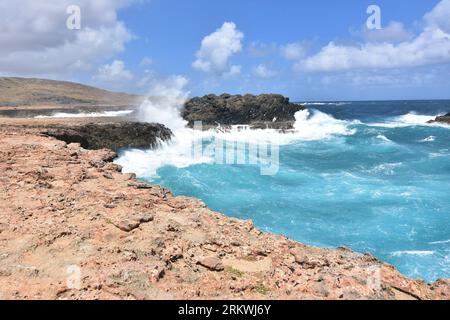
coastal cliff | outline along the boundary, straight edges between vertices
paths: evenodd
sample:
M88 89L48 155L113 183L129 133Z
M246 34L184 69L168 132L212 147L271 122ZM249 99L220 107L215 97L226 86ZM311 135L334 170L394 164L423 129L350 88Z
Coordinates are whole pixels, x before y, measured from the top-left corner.
M210 126L216 126L220 124L224 126L231 125L251 125L255 128L291 129L295 121L295 113L305 108L301 105L290 103L289 98L284 97L276 94L249 95L234 95L224 94L219 96L215 95L207 95L203 97L196 97L191 99L185 103L182 113L182 117L188 122L189 126L193 126L195 121L202 121L203 125Z
M430 284L404 277L393 267L378 260L369 254L356 253L346 248L324 249L303 245L282 236L267 234L255 228L252 222L230 218L210 210L199 200L183 197L175 197L166 189L138 181L133 174L122 174L120 166L110 163L116 154L108 149L88 150L75 143L67 143L42 134L42 127L0 125L0 169L3 174L0 182L0 299L255 299L450 299L450 280L443 280Z

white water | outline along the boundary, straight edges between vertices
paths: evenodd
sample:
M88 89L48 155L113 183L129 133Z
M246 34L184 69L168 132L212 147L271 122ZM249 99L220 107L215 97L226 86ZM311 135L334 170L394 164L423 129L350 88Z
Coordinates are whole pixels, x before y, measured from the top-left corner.
M93 112L84 112L73 114L75 113L67 113L59 112L61 113L56 113L50 116L37 116L34 118L82 118L87 117L91 118L100 117L116 117L128 115L134 112L134 110L122 110L120 111L115 111Z
M391 117L389 112L382 118L375 111L372 121L391 125L393 129L375 128L363 122L338 120L324 113L312 109L299 112L296 116L295 129L283 134L275 130L251 130L247 127L197 132L186 127L178 114L185 94L181 85L178 90L161 89L172 91L176 97L143 103L139 112L146 121L162 121L174 131L176 137L160 149L151 151L134 150L126 151L118 161L129 172L136 172L140 178L146 178L173 190L174 194L192 196L202 199L213 209L240 218L249 218L266 231L283 234L301 242L325 247L346 244L359 252L371 252L379 258L397 266L404 274L433 281L440 277L448 277L450 258L448 243L448 216L442 213L449 212L448 196L445 192L448 188L448 149L446 145L435 149L432 139L440 143L448 140L448 129L439 129L425 123L430 117L421 117L419 111L411 117L406 108L402 117ZM280 149L279 174L269 179L250 168L216 166L190 166L197 163L215 163L212 157L199 158L192 157L192 142L203 137L207 139L269 141L291 145ZM418 122L423 123L418 130L395 129L398 127L416 126ZM358 118L350 114L345 119Z
M187 127L187 122L180 116L180 109L190 94L184 90L187 80L182 77L175 77L153 87L149 93L150 98L146 99L139 108L138 114L141 121L162 123L172 130L174 137L170 142L163 143L161 147L155 150L127 150L122 152L116 162L122 166L125 172L133 172L142 177L150 178L157 177L157 170L164 166L174 166L180 168L188 167L195 164L210 163L214 162L214 154L193 155L193 144L196 140L201 144L202 139L211 140L215 139L252 144L266 143L267 144L286 145L296 141L311 141L324 139L336 135L351 135L357 131L348 128L351 122L337 120L327 114L314 110L302 110L295 115L296 121L293 129L283 133L274 129L258 129L252 130L250 126L234 126L230 129L213 129L206 131L196 131Z
M435 136L430 136L426 138L422 140L420 141L422 142L434 142L436 138Z
M441 116L441 114L431 116L429 115L422 115L412 112L409 113L401 116L395 117L385 122L381 123L371 123L367 125L372 126L390 128L395 128L413 126L447 126L449 125L438 123L428 123L436 119L436 117Z
M392 254L390 255L397 257L404 255L410 255L423 256L427 256L435 254L435 252L433 251L418 251L413 250L409 251L398 251L392 252Z
M125 172L134 172L140 176L149 178L157 177L157 170L164 166L174 166L178 168L183 168L197 164L214 162L214 156L210 154L193 155L193 144L197 141L200 145L202 139L211 141L217 138L224 141L243 142L249 144L265 144L287 145L300 141L314 141L326 139L336 136L345 136L354 135L357 130L351 126L362 123L358 121L348 121L336 119L329 115L314 109L306 109L296 113L294 128L283 132L273 129L253 129L249 126L234 126L229 129L219 128L206 131L196 131L187 127L187 122L180 116L180 110L189 96L189 92L184 89L188 80L181 76L176 76L157 84L149 90L149 97L141 105L138 110L139 119L148 122L162 123L171 129L174 134L173 139L169 142L162 143L161 147L156 150L128 150L123 152L117 162L123 166ZM366 125L392 128L416 125L432 125L427 122L437 117L413 113L409 113L402 116L392 118L383 123L372 123ZM384 143L393 143L386 136L381 134L376 137ZM308 104L324 105L329 103L317 102ZM424 142L433 141L434 137L428 137Z
M175 76L163 82L159 83L150 89L148 98L140 105L138 112L139 119L143 121L159 123L163 124L172 130L174 136L170 142L163 142L160 148L153 150L137 150L135 149L123 151L115 162L123 166L123 172L135 172L138 176L148 178L155 177L157 171L160 167L168 165L181 168L200 163L206 163L212 159L192 157L192 144L194 137L194 130L187 127L187 123L180 115L180 110L190 93L184 90L187 83L187 79L181 76Z
M304 102L300 104L304 106L326 106L330 105L330 106L334 105L335 106L341 106L350 104L347 102Z

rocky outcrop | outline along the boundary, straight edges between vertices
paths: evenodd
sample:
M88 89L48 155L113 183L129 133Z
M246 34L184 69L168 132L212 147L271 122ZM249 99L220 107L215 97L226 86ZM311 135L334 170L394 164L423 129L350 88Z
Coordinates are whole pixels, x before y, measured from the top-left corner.
M79 143L83 148L90 149L101 149L105 148L115 150L122 148L153 148L159 145L161 141L171 140L172 132L167 128L160 124L153 124L122 121L123 122L105 123L91 123L71 126L69 125L57 125L42 131L44 135L50 136L69 143Z
M295 121L295 113L303 109L301 105L290 103L288 98L275 94L265 94L256 96L252 95L234 95L224 94L219 96L215 95L209 95L202 97L196 97L186 102L182 113L182 117L187 120L190 126L193 126L195 121L202 121L204 126L231 125L251 125L257 128L262 128L291 129Z
M346 248L328 249L307 246L280 236L265 233L255 228L252 222L234 219L212 211L201 201L190 198L173 196L167 189L138 182L133 174L122 174L120 166L107 161L111 154L111 150L87 150L74 143L70 144L39 134L39 130L28 127L0 127L0 258L0 299L446 299L450 299L450 280L442 280L429 284L403 276L395 268L380 261L369 254L358 254Z
M446 114L447 115L437 117L434 121L430 121L430 123L441 123L450 124L450 113Z

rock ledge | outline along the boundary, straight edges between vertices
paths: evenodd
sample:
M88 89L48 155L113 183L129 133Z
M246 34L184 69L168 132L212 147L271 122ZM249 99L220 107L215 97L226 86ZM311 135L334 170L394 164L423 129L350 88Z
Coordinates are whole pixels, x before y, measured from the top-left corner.
M83 148L96 150L105 148L115 150L122 148L152 148L156 147L163 141L171 140L172 132L167 128L160 124L156 124L132 122L127 122L126 121L113 123L92 123L70 126L71 125L54 126L42 131L42 134L70 143L79 143Z

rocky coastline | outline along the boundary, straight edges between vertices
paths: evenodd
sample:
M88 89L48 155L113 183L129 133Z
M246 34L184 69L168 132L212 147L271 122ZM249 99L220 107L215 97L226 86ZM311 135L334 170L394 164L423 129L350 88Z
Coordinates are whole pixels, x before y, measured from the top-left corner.
M450 280L440 280L431 284L405 277L393 267L380 261L369 254L358 254L346 248L326 249L307 246L280 236L265 233L255 228L252 222L230 218L210 210L200 200L183 197L174 197L169 190L141 182L132 174L121 174L121 167L111 162L116 155L111 149L89 150L71 140L63 141L67 130L74 130L77 135L88 134L84 129L48 128L43 132L42 124L3 125L0 120L0 168L3 173L0 184L0 298L7 299L450 299ZM87 147L102 147L89 142ZM121 130L125 127L106 127ZM49 134L54 130L62 134Z
M435 120L429 122L432 123L439 123L450 124L450 113L445 114L447 115L437 117Z
M170 140L172 136L171 130L160 124L142 123L126 121L120 122L90 123L79 125L58 125L52 126L42 131L42 134L61 140L67 143L79 143L82 148L96 150L105 148L115 150L122 148L155 148L162 142Z
M237 95L223 94L219 96L211 94L206 96L193 98L186 102L182 111L182 116L188 123L188 125L192 127L196 121L201 121L204 126L212 126L249 125L255 128L292 129L295 122L295 113L304 109L304 107L290 102L288 98L282 96L277 94L248 95Z

